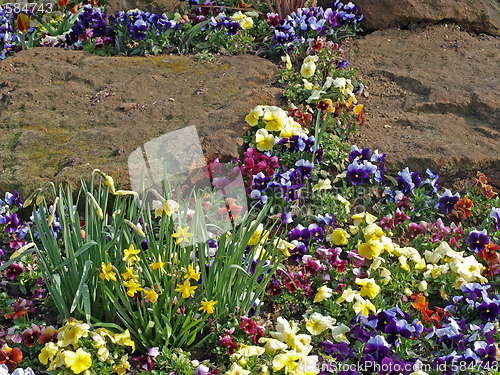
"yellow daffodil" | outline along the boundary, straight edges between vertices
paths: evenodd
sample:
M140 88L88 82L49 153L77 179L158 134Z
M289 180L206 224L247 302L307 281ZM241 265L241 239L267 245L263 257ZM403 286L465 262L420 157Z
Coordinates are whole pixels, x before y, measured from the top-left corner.
M335 323L335 319L327 316L324 316L318 313L313 313L308 320L306 318L306 328L311 334L316 336L320 334L326 330L332 328L334 323Z
M318 288L317 292L314 298L314 303L320 302L331 297L332 295L333 290L325 285L319 288Z
M176 238L176 244L180 244L180 243L184 242L188 243L190 241L189 238L193 236L193 233L189 233L188 230L189 230L189 226L187 226L183 229L181 226L177 227L176 231L177 232L172 234L172 237Z
M264 227L262 223L260 223L257 227L253 234L248 243L250 245L257 245L260 241L261 237L263 233ZM254 225L254 223L251 224Z
M129 268L134 262L138 262L140 257L136 256L140 253L141 249L135 249L134 245L132 243L128 249L124 249L124 255L122 259L125 263L126 261Z
M361 298L366 296L371 299L375 298L380 292L380 287L376 284L374 279L372 278L365 278L363 279L357 278L354 283L362 287L360 291Z
M256 132L256 136L255 140L257 147L258 151L268 151L272 149L275 141L275 139L273 135L268 133L269 132L265 129L260 129Z
M103 280L111 281L110 280L116 281L116 273L112 271L114 270L110 262L106 265L103 261L101 264L101 272L99 276Z
M144 294L144 298L146 302L156 303L158 299L159 295L154 288L144 288L143 290Z
M124 280L129 280L131 278L136 278L136 275L134 274L134 270L129 267L126 267L126 272L120 275L122 276Z
M64 356L64 361L65 365L71 369L73 373L78 374L90 368L92 364L91 354L82 349L83 348L78 348L75 352L67 350L63 352Z
M251 110L249 114L245 117L245 121L251 126L256 126L258 123L259 119L263 116L265 107L267 106L258 105Z
M127 295L130 297L134 297L136 293L142 290L144 290L143 289L140 284L137 283L135 279L130 279L127 281L123 281L124 285L128 288Z
M346 245L350 236L344 229L340 228L337 228L332 232L331 237L331 242L337 246L342 245Z
M126 219L124 219L124 223L126 223L131 229L142 237L146 237L146 236L143 230L137 225Z
M183 284L177 284L177 289L174 290L182 293L182 297L185 299L189 298L192 294L194 294L195 289L197 289L197 286L191 286L190 282L189 280L185 280Z
M197 273L194 267L190 264L188 267L188 271L184 277L187 280L194 279L195 281L199 281L201 274L202 273Z
M317 184L313 186L313 192L318 191L324 190L328 190L332 189L332 187L330 179L320 179Z
M167 262L162 262L161 260L157 262L155 262L150 264L150 266L152 270L156 270L159 269L161 273L166 274L164 267L166 263Z
M204 311L208 314L213 314L215 310L214 309L215 304L219 303L217 302L219 301L212 301L214 300L207 301L206 297L204 300L205 301L201 301L202 307L199 308L199 310L203 310Z

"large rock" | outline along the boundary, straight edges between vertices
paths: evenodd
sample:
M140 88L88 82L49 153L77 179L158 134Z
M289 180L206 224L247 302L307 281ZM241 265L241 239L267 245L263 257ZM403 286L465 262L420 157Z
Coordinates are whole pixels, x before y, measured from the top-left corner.
M500 39L489 36L475 37L454 27L434 26L414 31L393 29L376 32L345 43L343 47L349 60L360 76L367 80L367 97L361 97L359 101L365 104L366 125L360 129L360 135L356 141L359 146L368 147L387 153L389 163L394 171L408 166L412 169L424 172L426 168L450 175L463 171L483 170L490 174L495 185L500 188L500 93L499 89L500 69Z
M355 0L353 1L364 16L362 26L365 31L370 32L375 30L398 26L402 27L413 26L420 24L434 24L443 21L455 23L467 30L479 33L485 33L493 35L500 35L500 3L496 0ZM332 6L329 0L320 0L319 4L325 7Z
M0 62L0 193L18 188L24 195L48 180L76 182L80 176L89 177L91 169L98 168L110 172L116 180L126 185L128 178L127 161L132 151L151 140L175 130L195 125L204 152L207 157L224 156L228 158L242 154L243 136L249 131L243 117L257 104L279 104L281 90L270 88L278 70L274 65L264 59L248 55L216 58L212 61L196 61L193 56L168 55L147 58L131 57L100 57L86 53L52 48L34 48Z

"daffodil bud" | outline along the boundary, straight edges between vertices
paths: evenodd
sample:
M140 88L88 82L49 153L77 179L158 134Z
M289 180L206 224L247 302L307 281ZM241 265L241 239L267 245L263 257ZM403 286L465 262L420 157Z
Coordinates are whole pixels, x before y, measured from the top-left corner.
M123 221L132 228L132 230L138 234L143 237L147 237L146 236L142 229L137 226L137 225L126 219Z
M56 197L56 198L53 204L51 212L49 217L48 224L50 226L51 226L55 218L56 206L58 202L59 198L60 197Z
M95 208L96 213L101 220L104 218L102 209L100 207L94 197L90 192L87 192L87 195L90 199L92 203L94 210Z

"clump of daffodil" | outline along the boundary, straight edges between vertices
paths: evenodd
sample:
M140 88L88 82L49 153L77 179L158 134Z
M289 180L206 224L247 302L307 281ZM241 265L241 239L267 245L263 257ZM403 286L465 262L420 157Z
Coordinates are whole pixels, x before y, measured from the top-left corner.
M128 362L128 355L124 352L127 346L135 350L135 344L131 339L130 334L128 330L120 334L116 334L104 328L100 328L93 330L90 325L81 322L73 319L69 321L55 332L57 340L47 342L41 351L38 357L41 363L48 366L47 370L59 373L68 373L89 375L96 372L97 370L109 373L113 372L122 375L126 373L115 368L117 360L130 370L130 365ZM98 367L93 368L96 363L99 363Z
M193 235L194 234L189 232L189 225L184 228L180 227L177 227L176 232L172 234L172 237L176 238L176 244L180 244L184 242L188 243L190 242L189 238L193 236Z

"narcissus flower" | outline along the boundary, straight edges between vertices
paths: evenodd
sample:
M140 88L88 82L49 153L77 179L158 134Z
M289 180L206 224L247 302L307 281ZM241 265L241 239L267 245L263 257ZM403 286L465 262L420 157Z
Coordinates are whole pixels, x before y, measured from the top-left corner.
M90 354L81 348L78 348L76 352L70 351L67 350L63 352L64 356L64 361L65 365L71 369L76 375L90 368L92 364L92 359Z
M201 274L196 272L196 271L193 265L191 263L188 267L188 270L185 276L183 277L187 280L194 279L195 281L199 281Z
M185 280L183 284L177 284L177 286L178 288L174 290L182 293L182 297L186 299L190 297L191 295L195 293L195 289L197 289L197 286L191 286L191 284L189 280Z
M122 259L125 263L126 261L129 268L134 262L138 262L139 260L137 254L139 254L141 250L139 249L135 249L134 245L132 243L128 249L124 249L124 255Z
M127 281L123 281L124 285L128 288L127 295L130 297L134 297L135 293L139 292L139 291L143 290L143 289L140 284L137 283L135 279L130 279Z
M199 308L199 310L203 310L204 311L208 314L213 314L215 310L214 309L215 304L216 304L219 302L217 301L210 300L209 302L205 297L204 301L201 301L202 307Z
M189 233L188 230L189 230L189 226L187 226L183 229L181 226L177 227L176 231L177 232L172 234L172 237L176 238L176 244L179 244L183 242L187 242L187 244L190 240L188 239L193 236L193 233Z
M116 281L116 274L117 273L113 272L113 268L111 263L109 263L106 265L103 261L101 264L101 272L99 276L103 280L112 281L110 280Z
M144 295L144 300L147 302L156 303L158 299L159 295L156 291L155 288L145 288L143 289Z
M331 297L332 295L333 290L325 285L318 288L318 289L313 302L315 303L320 302Z

